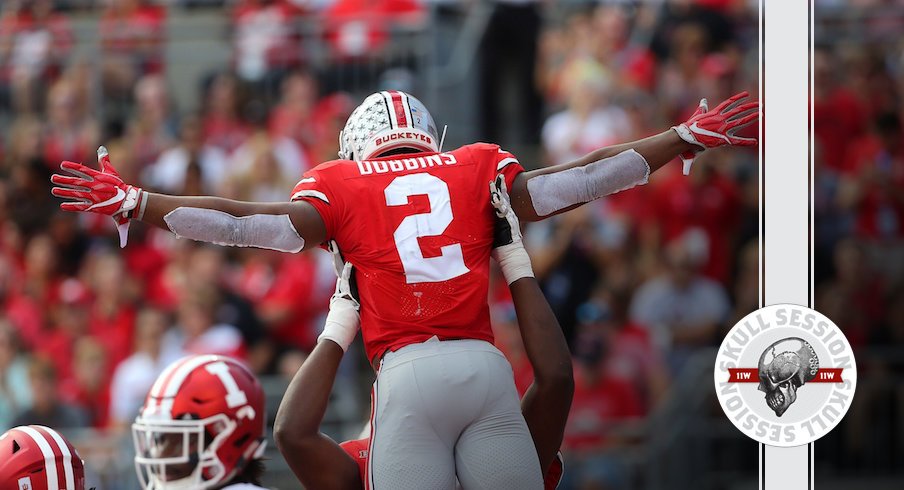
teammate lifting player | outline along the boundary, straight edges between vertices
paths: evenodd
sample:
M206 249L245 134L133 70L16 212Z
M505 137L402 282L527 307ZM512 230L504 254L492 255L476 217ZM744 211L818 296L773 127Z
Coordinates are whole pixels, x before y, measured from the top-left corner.
M313 351L291 382L281 402L274 428L274 437L281 452L295 474L306 488L363 489L366 485L370 438L337 443L319 431L329 399L334 379L344 352L342 346L350 342L357 330L359 305L350 285L351 264L346 264L338 281L336 292L331 299L329 312L323 333ZM503 269L505 276L511 280L510 288L526 352L534 372L535 379L522 400L522 410L533 439L541 466L545 471L544 485L547 490L556 488L563 471L562 460L556 457L563 435L573 393L573 379L570 353L558 323L530 270L515 271ZM494 204L498 215L494 251L525 255L517 219L511 208L500 177L493 185Z
M324 163L304 175L287 203L249 203L211 197L180 197L149 193L121 181L103 151L100 171L67 161L61 167L71 175L54 175L54 194L68 200L60 206L65 210L104 213L119 220L123 244L129 219L139 219L172 231L178 236L233 246L255 246L294 253L332 240L356 269L362 305L361 325L367 356L378 370L368 479L371 486L393 488L450 487L456 476L466 488L541 488L541 472L526 425L514 397L493 391L488 399L476 396L478 384L511 376L507 363L498 363L498 352L492 345L487 302L488 270L493 214L482 196L485 184L501 174L511 192L514 210L521 219L534 220L560 213L594 199L647 182L648 174L680 155L687 171L695 153L719 145L755 145L755 139L736 137L735 132L758 119L758 103L744 101L746 93L736 95L710 111L704 101L689 121L648 139L598 150L570 164L525 172L514 156L494 145L478 143L440 154L434 122L418 99L400 92L382 92L369 96L351 115L340 137L340 160ZM445 374L464 372L477 364L484 365L472 380L449 380ZM420 387L444 386L427 399L406 384L416 378ZM509 271L529 267L529 260L500 256ZM432 411L451 415L438 421L423 417ZM411 428L405 419L415 413L422 423Z

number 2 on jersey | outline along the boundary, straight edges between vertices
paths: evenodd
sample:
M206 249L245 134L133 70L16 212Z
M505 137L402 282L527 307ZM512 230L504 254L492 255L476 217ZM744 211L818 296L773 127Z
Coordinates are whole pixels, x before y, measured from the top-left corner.
M442 179L426 173L403 175L394 179L384 191L387 206L407 205L410 196L427 194L430 206L430 212L411 215L404 218L393 234L394 239L408 284L445 281L470 272L464 263L461 244L457 243L440 247L440 255L435 257L424 257L418 241L419 237L437 236L442 235L453 220L450 197L448 186Z

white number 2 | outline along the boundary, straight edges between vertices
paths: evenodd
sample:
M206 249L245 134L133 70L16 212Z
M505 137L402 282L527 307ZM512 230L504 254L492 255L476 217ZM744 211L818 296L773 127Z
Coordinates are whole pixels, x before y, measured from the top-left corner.
M210 373L218 377L225 387L227 392L226 400L228 408L235 408L247 404L247 397L244 391L239 388L235 380L231 374L227 365L223 362L213 362L204 367Z
M466 274L469 270L464 263L461 244L457 243L440 247L440 256L425 258L418 242L418 237L437 236L443 234L453 219L449 190L446 183L433 175L421 173L401 176L394 179L384 191L387 206L407 205L410 196L427 194L431 212L411 215L404 218L393 234L394 240L405 272L407 284L444 281Z

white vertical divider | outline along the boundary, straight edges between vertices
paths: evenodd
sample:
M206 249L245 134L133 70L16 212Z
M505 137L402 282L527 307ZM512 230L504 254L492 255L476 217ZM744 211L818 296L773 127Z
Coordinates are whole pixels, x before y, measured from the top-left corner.
M761 0L763 55L766 64L762 74L764 111L763 137L764 153L761 170L761 207L762 307L779 303L791 303L806 306L810 305L810 225L809 94L810 2L801 0L774 0L767 3ZM809 490L811 486L811 447L807 445L789 448L760 446L760 490Z

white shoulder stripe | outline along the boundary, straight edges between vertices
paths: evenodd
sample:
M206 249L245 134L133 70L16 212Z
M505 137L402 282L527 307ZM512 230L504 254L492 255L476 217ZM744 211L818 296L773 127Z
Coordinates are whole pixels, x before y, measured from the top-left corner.
M48 490L60 490L59 485L54 453L53 452L45 437L37 431L30 427L26 426L17 428L33 439L38 446L45 459L45 467L47 478L47 486Z
M44 426L38 426L49 434L60 450L63 458L63 465L67 490L71 489L75 489L74 470L72 460L73 456L69 450L69 448L65 441L54 429Z
M310 197L318 199L328 204L329 204L329 200L325 194L321 192L313 190L300 190L292 195L291 200L294 200L301 197Z
M206 363L215 361L219 358L214 355L204 355L195 357L184 363L173 373L172 377L165 387L162 396L166 398L175 396L183 383L188 376L193 370Z
M519 163L518 160L512 157L508 157L500 161L497 165L497 171L501 170L508 165L514 163Z
M317 180L313 177L307 177L309 178L304 178L299 181L296 185L308 183L315 183L316 181Z
M185 357L173 362L168 366L164 370L157 378L149 393L151 397L161 397L165 382L174 370L188 359L188 357Z

